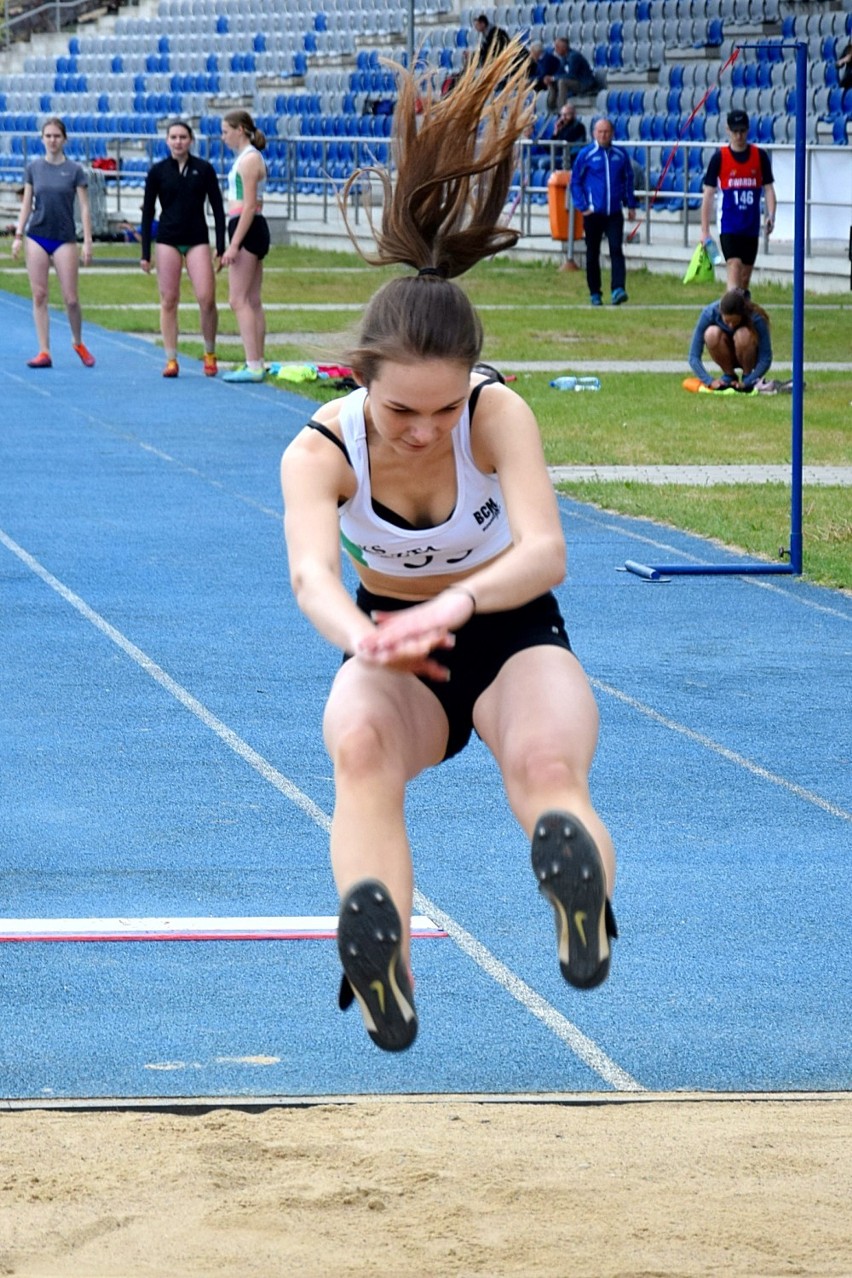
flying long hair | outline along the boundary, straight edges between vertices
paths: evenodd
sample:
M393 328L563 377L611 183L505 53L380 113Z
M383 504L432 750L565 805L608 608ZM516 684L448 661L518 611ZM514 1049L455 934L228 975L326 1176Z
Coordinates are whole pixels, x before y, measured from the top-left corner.
M434 81L397 66L398 98L394 115L393 150L394 175L374 165L353 172L341 192L341 205L348 232L361 256L373 265L406 264L423 273L391 281L377 293L365 312L357 349L348 353L350 362L368 383L381 359L455 358L472 366L478 359L482 342L481 326L467 298L451 281L485 258L515 245L520 233L500 223L515 167L515 145L532 121L532 106L525 60L519 57L518 41L480 68L470 62L450 94L440 99ZM384 193L380 228L370 223L376 250L368 253L359 243L347 217L347 202L354 187L373 175L377 177Z

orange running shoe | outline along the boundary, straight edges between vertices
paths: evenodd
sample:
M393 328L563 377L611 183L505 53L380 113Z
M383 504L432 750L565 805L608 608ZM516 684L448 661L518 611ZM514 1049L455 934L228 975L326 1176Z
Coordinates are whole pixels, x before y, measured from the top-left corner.
M218 372L217 358L215 353L206 352L204 356L203 367L204 375L208 377L215 377Z
M179 374L179 365L177 359L169 359L166 364L162 376L165 378L177 378Z
M86 345L82 344L74 345L74 349L85 367L93 367L95 364L95 359L85 346Z
M52 360L50 354L45 351L41 351L37 356L27 362L27 366L31 368L52 368Z

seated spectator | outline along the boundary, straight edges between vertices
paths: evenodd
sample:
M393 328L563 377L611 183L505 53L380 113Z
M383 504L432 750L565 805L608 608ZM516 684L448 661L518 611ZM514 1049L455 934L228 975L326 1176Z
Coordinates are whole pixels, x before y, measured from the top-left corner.
M568 97L595 92L597 85L593 70L583 54L571 48L566 36L555 38L553 51L558 61L558 67L548 85L548 93L547 106L549 111L558 111L562 106Z
M587 133L585 125L576 116L576 108L573 102L569 100L561 108L552 134L553 140L565 144L562 167L568 169L572 168L574 157L587 140Z
M495 26L485 14L480 14L474 21L473 25L480 34L481 38L479 49L479 64L481 65L501 52L509 45L510 38L507 32L502 28Z
M544 45L539 41L530 43L528 51L528 76L531 88L534 92L538 92L545 87L540 79L540 64L544 54Z
M714 390L730 387L748 390L764 377L773 362L769 317L766 312L747 297L742 289L734 288L726 292L719 302L710 304L702 310L694 331L688 358L691 369L704 385ZM701 358L705 344L709 355L721 369L721 376L715 378L706 368ZM737 377L737 369L744 373L741 382Z
M837 60L837 67L839 74L839 82L840 86L843 90L852 89L852 42L850 42L843 51Z
M537 92L548 90L548 110L556 110L550 107L551 96L550 91L555 82L555 78L561 67L561 61L553 49L543 49L538 60L537 75L532 87ZM554 103L555 101L555 88L554 90Z

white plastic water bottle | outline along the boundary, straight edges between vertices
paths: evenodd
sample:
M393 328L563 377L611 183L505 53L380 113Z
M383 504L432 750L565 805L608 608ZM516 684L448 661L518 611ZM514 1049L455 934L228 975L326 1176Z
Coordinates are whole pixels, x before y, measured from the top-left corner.
M577 388L578 378L571 376L562 376L555 379L550 382L550 387L563 391L571 391Z
M708 238L703 242L711 261L714 266L719 265L722 261L722 256L717 246L712 238Z
M577 379L574 388L575 392L595 391L599 391L601 387L600 379L597 377L582 377Z

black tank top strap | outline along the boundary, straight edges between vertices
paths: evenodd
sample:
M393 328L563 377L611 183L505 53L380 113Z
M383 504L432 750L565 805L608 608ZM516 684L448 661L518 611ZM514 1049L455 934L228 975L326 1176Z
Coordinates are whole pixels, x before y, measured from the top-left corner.
M352 465L350 456L344 442L340 439L324 424L311 418L306 425L310 428L316 430L321 434L335 444L342 452L350 466Z
M483 381L477 384L471 392L468 400L469 410L469 418L472 420L480 393L484 387L496 384L505 384L501 375L494 369L493 374Z

